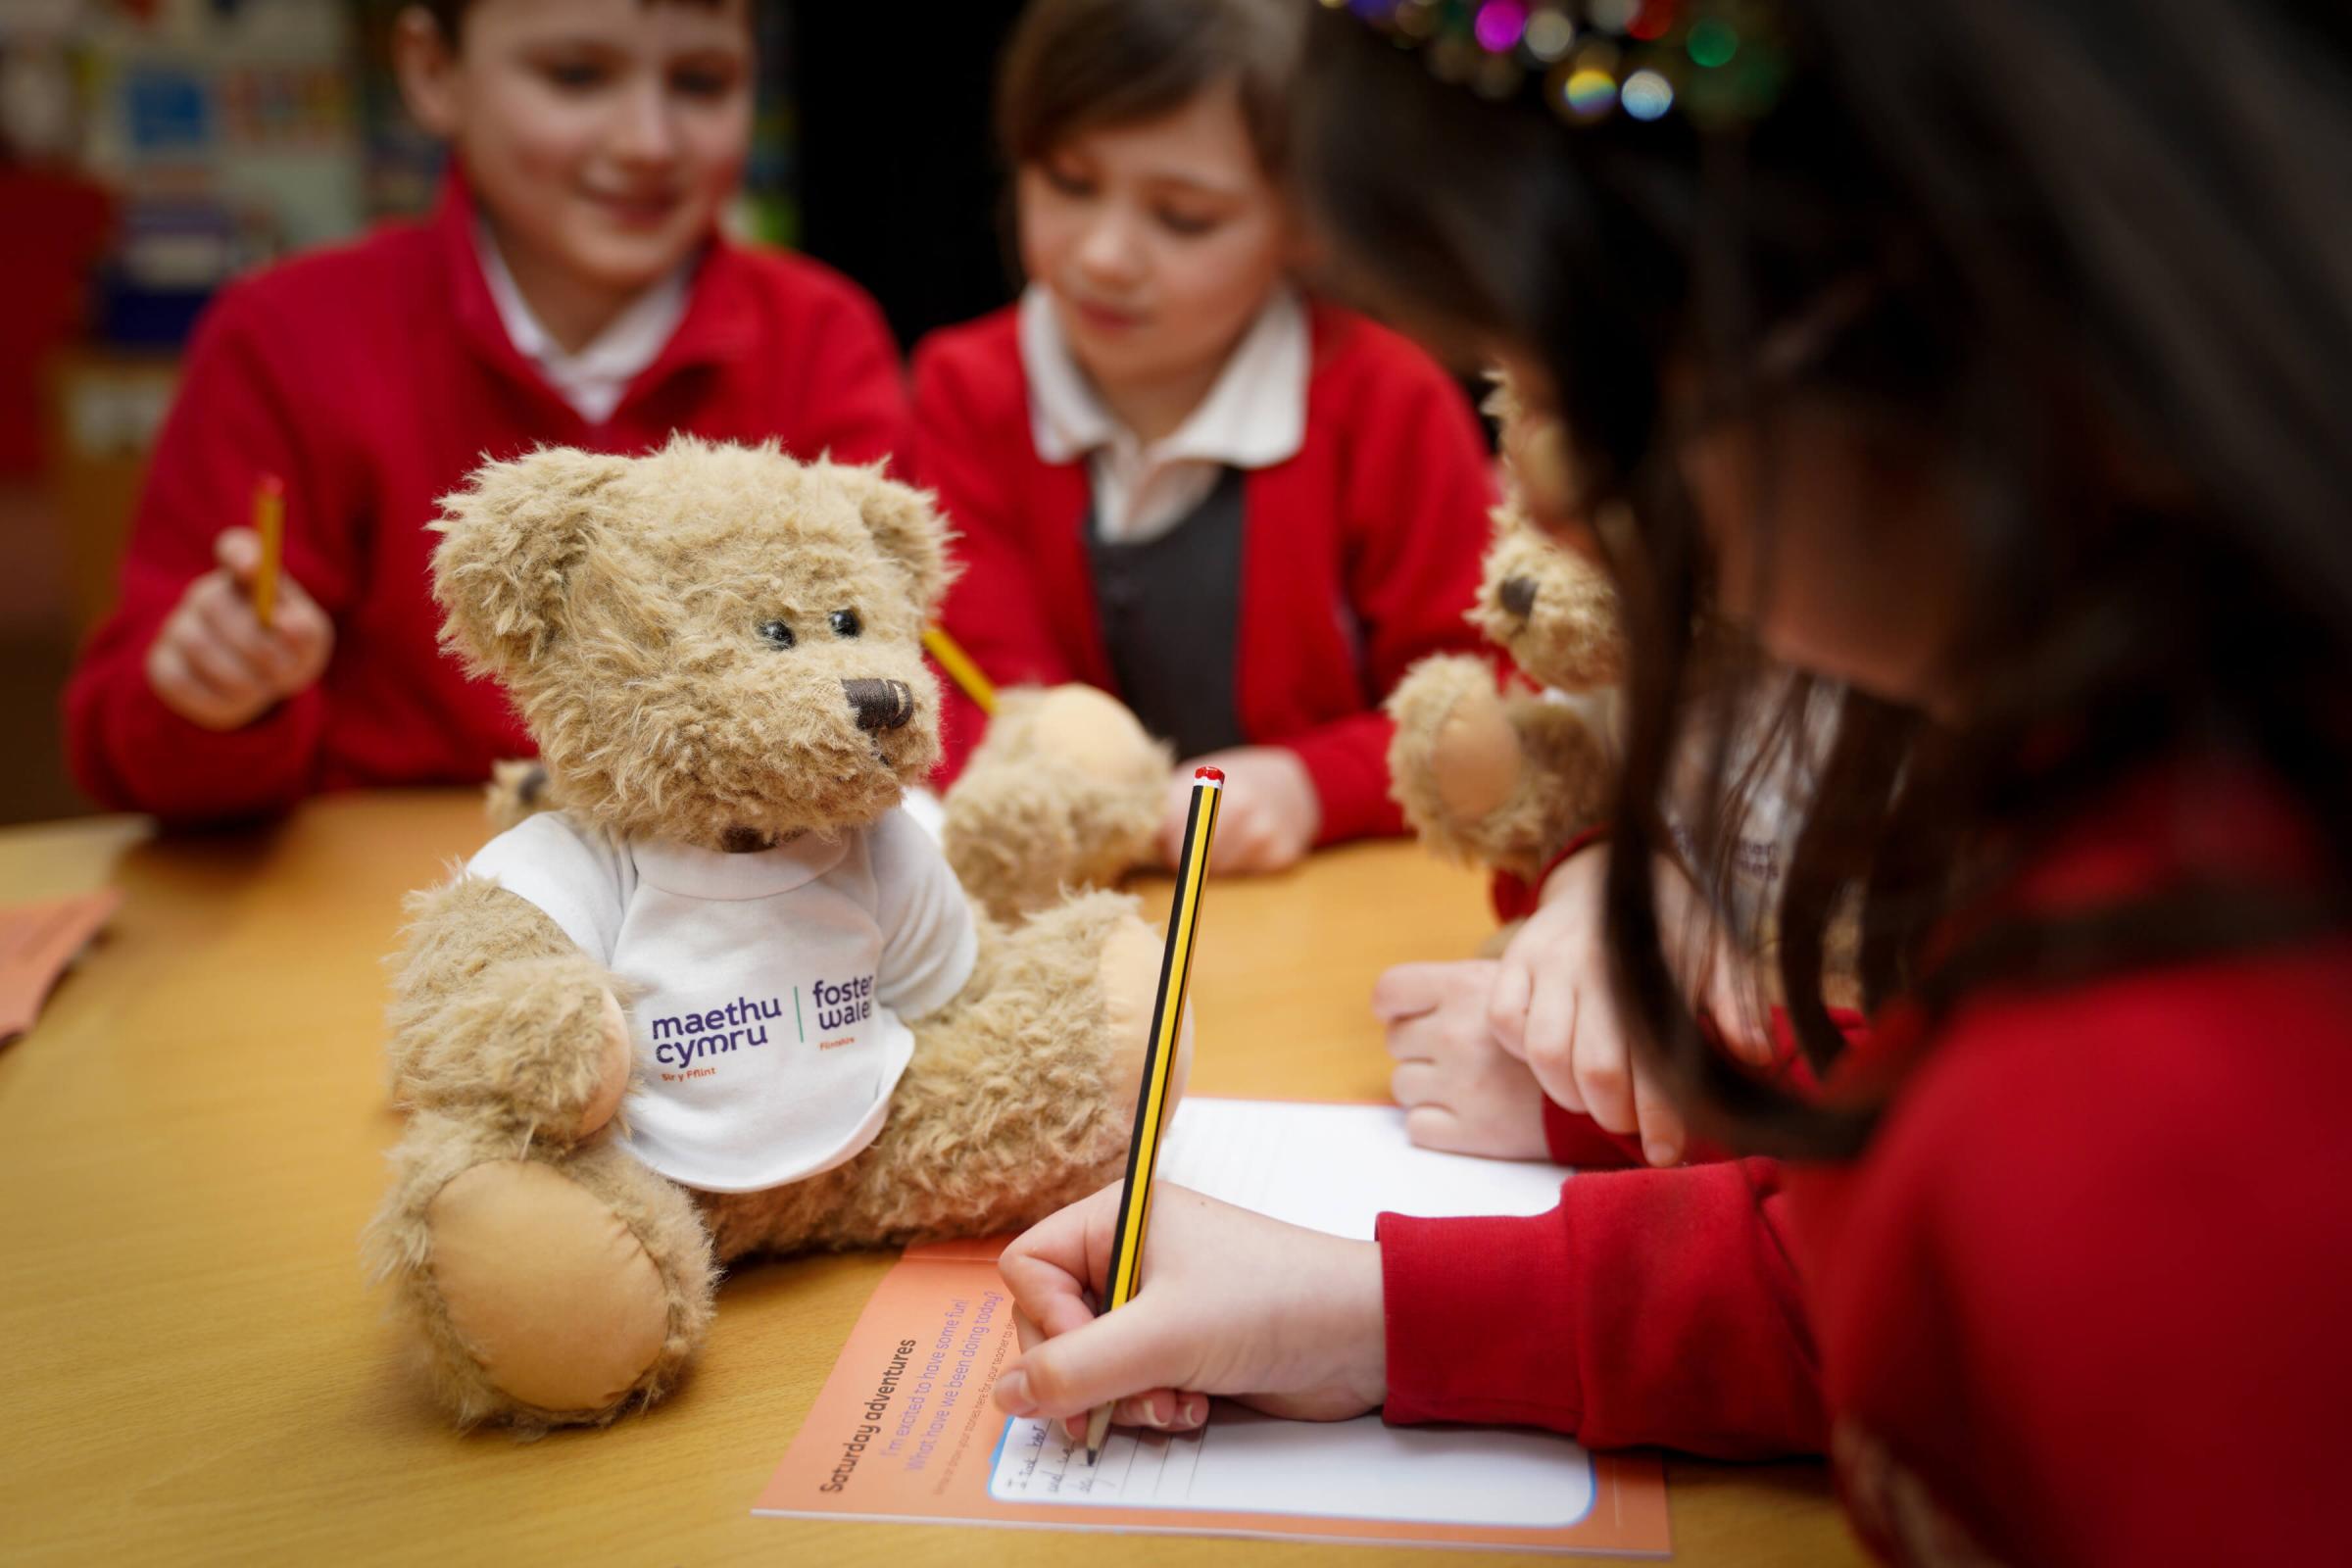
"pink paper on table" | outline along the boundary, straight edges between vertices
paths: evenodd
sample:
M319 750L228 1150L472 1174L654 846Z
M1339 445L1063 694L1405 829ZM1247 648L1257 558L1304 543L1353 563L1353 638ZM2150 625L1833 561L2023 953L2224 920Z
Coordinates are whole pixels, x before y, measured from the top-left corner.
M121 905L121 891L109 888L76 896L0 907L0 1044L28 1031L57 980Z

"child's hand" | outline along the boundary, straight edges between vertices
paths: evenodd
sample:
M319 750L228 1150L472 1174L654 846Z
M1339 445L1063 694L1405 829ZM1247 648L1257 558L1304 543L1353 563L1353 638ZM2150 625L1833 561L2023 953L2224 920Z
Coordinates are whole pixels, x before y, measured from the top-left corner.
M329 618L290 576L280 571L270 628L262 628L249 596L261 563L261 541L251 529L233 528L220 533L216 545L217 567L192 582L149 648L145 667L151 687L166 706L202 728L223 731L239 728L321 677L335 638Z
M1209 1395L1230 1396L1268 1413L1298 1419L1337 1420L1378 1407L1386 1397L1383 1279L1378 1246L1303 1230L1161 1182L1153 1196L1142 1276L1149 1283L1128 1304L1099 1320L1089 1302L1104 1294L1121 1186L1114 1183L1039 1223L1004 1250L999 1266L1019 1310L1023 1354L995 1384L996 1403L1010 1414L1058 1418L1078 1437L1093 1406L1115 1399L1113 1419L1119 1423L1188 1430L1206 1420Z
M1618 1135L1640 1133L1645 1157L1654 1165L1671 1165L1681 1159L1688 1136L1681 1116L1646 1071L1636 1065L1612 995L1602 944L1606 845L1595 845L1571 858L1546 879L1540 907L1507 947L1496 973L1488 1021L1501 1050L1524 1060L1550 1099ZM1694 1006L1710 1015L1723 1040L1738 1055L1760 1064L1771 1060L1769 1034L1744 994L1744 964L1724 934L1707 919L1694 888L1671 860L1657 864L1657 914L1669 958Z
M1280 870L1299 860L1312 846L1320 823L1320 801L1311 778L1295 753L1280 747L1242 747L1210 754L1183 762L1171 783L1158 836L1162 862L1173 867L1181 854L1195 768L1204 765L1221 768L1227 778L1209 868L1218 873L1256 873Z
M1373 992L1373 1010L1386 1027L1388 1050L1396 1062L1392 1077L1392 1095L1406 1110L1406 1128L1412 1143L1436 1150L1512 1159L1544 1158L1549 1152L1544 1129L1544 1091L1526 1062L1503 1051L1490 1029L1489 1007L1499 963L1490 959L1401 964L1383 973Z

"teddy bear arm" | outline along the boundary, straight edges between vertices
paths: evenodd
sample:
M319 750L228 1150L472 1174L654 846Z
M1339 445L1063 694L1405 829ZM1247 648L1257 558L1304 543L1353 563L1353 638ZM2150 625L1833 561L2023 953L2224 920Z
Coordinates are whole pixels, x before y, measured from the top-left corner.
M1503 814L1513 823L1514 845L1529 863L1513 869L1526 876L1536 875L1580 833L1603 820L1613 802L1615 781L1607 751L1583 714L1567 704L1527 695L1509 703L1510 718L1527 763L1519 789Z
M467 876L416 897L395 976L390 1065L396 1098L417 1106L475 1116L517 1133L565 1143L593 1131L608 1121L627 1089L631 1046L616 995L622 987L605 966L585 954L538 907L484 879Z
M1474 657L1451 655L1427 658L1412 668L1386 705L1396 726L1389 756L1393 794L1424 845L1448 858L1517 871L1533 853L1526 808L1526 757L1512 710L1496 692L1493 668Z
M951 866L980 906L999 918L1011 919L1052 906L1066 889L1105 885L1151 858L1172 765L1166 747L1152 741L1117 700L1090 687L1075 685L1045 690L1018 689L1004 693L984 740L945 800L944 845Z

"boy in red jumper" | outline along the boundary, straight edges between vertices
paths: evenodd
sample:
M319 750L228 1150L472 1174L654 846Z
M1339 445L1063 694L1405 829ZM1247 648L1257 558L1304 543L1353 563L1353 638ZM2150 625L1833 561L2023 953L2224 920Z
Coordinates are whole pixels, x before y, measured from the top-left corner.
M1091 683L1119 697L1185 760L1221 766L1232 781L1214 854L1220 869L1273 870L1321 843L1402 830L1389 788L1382 698L1416 658L1477 643L1462 617L1474 591L1490 478L1467 400L1425 355L1371 321L1301 296L1285 278L1296 245L1275 182L1282 165L1279 91L1298 14L1283 0L1036 0L1009 42L1000 84L1000 138L1013 164L1021 257L1031 283L1017 307L931 337L915 352L915 468L960 530L964 572L945 611L946 625L999 684ZM978 714L965 703L949 736L951 772L977 740ZM1163 850L1174 855L1187 802L1176 787L1163 821Z
M154 454L123 568L122 603L86 648L65 699L70 754L83 786L106 805L192 820L277 811L323 788L485 779L492 760L530 749L503 694L441 654L426 569L438 501L481 463L551 443L625 453L654 449L677 429L715 439L777 440L798 456L876 461L900 444L906 410L897 358L876 308L857 287L811 262L740 248L714 227L748 152L753 62L748 0L448 0L403 13L394 37L403 90L419 122L449 141L454 171L433 218L299 259L224 289L190 345L183 383ZM271 627L261 628L249 601L259 543L241 523L264 473L286 484L284 568Z
M1479 98L1423 69L1434 41L1329 15L1306 90L1308 186L1347 250L1433 330L1501 350L1533 403L1559 417L1589 489L1554 527L1626 509L1600 537L1633 612L1626 800L1606 859L1607 944L1634 1046L1692 1119L1755 1152L1708 1165L1577 1175L1545 1216L1382 1222L1375 1244L1318 1236L1163 1188L1135 1302L1093 1320L1117 1189L1065 1209L1007 1250L1005 1278L1042 1336L995 1386L1006 1409L1196 1425L1215 1393L1294 1415L1515 1423L1727 1456L1826 1451L1865 1543L1900 1562L2154 1564L2340 1559L2343 1411L2352 1403L2352 1191L2340 1126L2352 1094L2351 554L2338 391L2352 380L2352 239L2308 218L2342 194L2352 122L2317 85L2352 74L2352 44L2287 0L2231 7L2219 73L2213 18L2162 3L1786 0L1669 8L1600 39L1620 96ZM1793 1092L1725 1059L1677 985L1648 873L1669 796L1692 624L1710 609L1746 627L1777 661L1847 687L1777 906L1788 1022L1825 1087ZM1824 931L1854 901L1873 1031L1848 1049L1822 1003ZM1515 81L1517 30L1491 25L1433 56L1457 79Z

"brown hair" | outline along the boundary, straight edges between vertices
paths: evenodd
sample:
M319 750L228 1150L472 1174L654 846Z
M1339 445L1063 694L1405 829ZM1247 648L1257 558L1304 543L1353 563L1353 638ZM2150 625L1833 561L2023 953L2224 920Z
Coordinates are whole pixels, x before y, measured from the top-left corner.
M1673 1086L1692 1121L1749 1150L1820 1157L1858 1150L1884 1101L1824 1101L1752 1076L1712 1046L1669 963L1649 864L1673 840L1665 814L1680 740L1698 718L1719 738L1761 708L1752 684L1694 680L1693 635L1720 569L1684 477L1668 375L1695 363L1718 415L1765 416L1802 397L1856 411L1888 439L1922 443L1969 564L1947 587L1964 612L1950 724L1849 690L1810 791L1779 906L1781 978L1797 1037L1824 1081L1845 1048L1822 995L1827 932L1840 907L1860 906L1860 971L1871 1003L1907 995L1934 1020L1988 990L2059 985L2352 928L2352 731L2342 673L2352 666L2352 446L2342 440L2342 389L2352 385L2352 232L2309 215L2343 212L2352 107L2316 85L2352 72L2352 36L2291 0L2251 0L2230 10L2231 72L2194 70L2211 18L2196 1L1784 0L1791 46L1786 95L1756 123L1716 128L1683 114L1569 125L1532 94L1487 103L1338 11L1324 13L1300 81L1299 185L1360 288L1460 343L1512 343L1546 369L1597 514L1614 504L1632 526L1601 534L1620 575L1632 647L1627 756L1608 860L1606 926L1615 990L1640 1057ZM2306 888L2220 872L2061 915L2009 906L1952 919L2138 772L2184 763L2259 774L2299 807L2320 840ZM1717 742L1715 819L1698 839L1712 853L1741 808ZM1774 342L1792 328L1816 341L1797 368L1775 368ZM2137 39L2132 50L2082 48L2091 36Z
M1003 154L1016 165L1040 160L1067 137L1095 126L1134 123L1171 113L1221 81L1234 82L1252 150L1269 177L1286 168L1288 144L1285 93L1299 40L1301 7L1282 0L1034 0L1025 8L1001 59L996 107L996 129Z
M465 18L477 0L415 0L416 6L430 16L444 39L454 51L460 45ZM690 0L709 9L717 9L725 0ZM660 0L660 3L689 3L689 0ZM641 0L641 4L653 5L658 0Z

